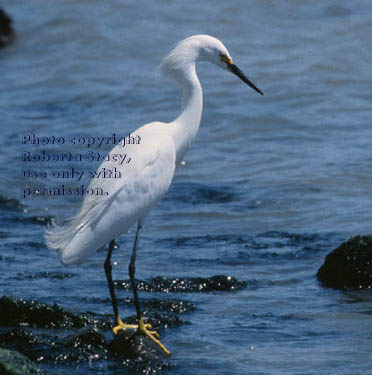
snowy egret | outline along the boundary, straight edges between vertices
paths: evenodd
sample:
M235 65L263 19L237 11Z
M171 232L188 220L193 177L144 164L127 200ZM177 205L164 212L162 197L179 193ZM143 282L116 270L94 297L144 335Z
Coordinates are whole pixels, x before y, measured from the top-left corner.
M168 123L154 122L142 126L132 133L132 136L140 136L140 144L127 144L125 152L130 158L130 163L116 164L109 158L101 164L100 168L108 170L116 167L121 172L122 178L116 179L93 178L89 186L92 189L101 188L110 194L95 196L85 196L79 213L62 226L55 225L46 231L46 242L49 247L59 252L63 265L80 264L91 254L109 242L108 252L104 266L110 292L116 325L113 329L115 335L121 329L135 328L140 333L146 335L167 354L171 353L160 343L158 333L150 330L151 326L143 323L135 280L135 264L139 238L144 218L155 205L167 192L171 184L176 165L180 161L198 132L202 111L202 89L196 71L196 62L201 61L209 61L234 74L259 93L263 94L242 72L233 62L229 53L220 40L207 35L195 35L179 42L164 59L160 66L160 71L176 81L180 87L182 98L180 115L173 121ZM114 239L127 231L136 222L137 229L129 267L129 273L139 325L129 325L122 322L119 316L112 277L111 257L114 246ZM117 145L109 154L118 154L122 152Z

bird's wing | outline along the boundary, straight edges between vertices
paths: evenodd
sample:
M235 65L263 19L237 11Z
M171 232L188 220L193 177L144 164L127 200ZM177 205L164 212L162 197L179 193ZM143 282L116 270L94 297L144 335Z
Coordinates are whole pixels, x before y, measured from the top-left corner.
M115 169L121 174L120 178L93 178L89 186L92 190L102 189L105 195L89 195L84 200L80 212L81 216L89 216L88 222L92 225L100 220L100 214L106 214L109 209L112 215L117 214L115 207L120 205L120 212L127 217L134 217L144 210L148 211L161 199L168 189L173 177L175 166L175 146L172 138L161 133L157 128L145 127L144 129L140 128L135 134L141 136L141 144L129 144L123 148L117 146L109 153L110 161L104 161L96 171L111 170ZM126 159L129 163L125 162L120 165L112 159L113 155L126 155Z
M135 222L146 215L157 202L165 195L171 183L175 168L175 147L173 139L163 131L164 124L158 123L152 123L139 128L133 135L138 135L142 138L139 144L129 144L124 147L116 146L109 154L111 160L102 163L98 169L98 172L104 168L108 170L114 168L121 174L120 178L93 178L88 189L100 189L108 195L85 195L80 211L70 222L63 226L56 226L46 232L47 245L53 249L61 249L65 263L75 263L96 250L101 246L125 231ZM116 154L126 154L126 160L130 159L129 163L124 162L120 165L111 158ZM69 256L71 261L66 260Z

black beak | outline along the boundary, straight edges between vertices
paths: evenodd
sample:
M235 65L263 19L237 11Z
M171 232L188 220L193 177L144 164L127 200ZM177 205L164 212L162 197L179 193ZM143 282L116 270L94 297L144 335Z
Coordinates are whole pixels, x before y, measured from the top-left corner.
M249 80L241 70L234 64L227 63L227 67L231 72L237 76L244 82L253 89L257 92L262 95L264 95L262 91L253 83Z

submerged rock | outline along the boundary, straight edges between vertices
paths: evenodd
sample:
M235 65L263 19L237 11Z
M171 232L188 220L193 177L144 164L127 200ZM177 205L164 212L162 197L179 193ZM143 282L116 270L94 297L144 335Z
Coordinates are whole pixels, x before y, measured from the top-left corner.
M318 280L322 282L325 286L338 289L355 289L372 288L372 235L368 236L357 236L350 239L326 256L325 262L319 269L317 274Z
M205 278L198 277L194 278L174 278L160 277L152 278L149 282L140 280L137 280L137 284L138 290L153 292L163 291L167 293L172 292L195 293L195 292L204 293L220 291L232 292L243 289L248 285L244 281L240 282L234 277L222 275L218 275L213 277ZM129 280L116 280L114 283L116 287L127 290L130 289L131 285Z
M4 197L5 196L0 195L0 209L5 210L22 211L20 210L24 209L23 205L17 199ZM1 13L1 8L0 11Z
M186 183L175 183L170 191L167 195L165 199L168 200L174 200L178 202L189 205L212 204L224 203L233 201L238 195L233 191L231 186L212 186L204 184L188 182Z
M33 362L23 355L15 351L0 348L0 374L9 375L37 375L42 373L37 366Z

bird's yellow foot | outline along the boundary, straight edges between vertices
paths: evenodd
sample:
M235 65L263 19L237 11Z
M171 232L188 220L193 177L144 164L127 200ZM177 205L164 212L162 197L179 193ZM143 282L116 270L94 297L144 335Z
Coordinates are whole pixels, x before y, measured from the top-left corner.
M123 323L119 316L116 321L117 324L114 328L113 326L113 331L115 335L117 334L119 330L124 329L138 329L138 324L129 324ZM151 325L149 324L145 324L145 328L147 328L151 329Z
M144 323L142 319L140 317L138 326L137 331L138 332L147 336L156 344L163 350L166 355L170 356L170 351L157 339L161 336L155 331L151 331L151 325L149 324L144 324Z

